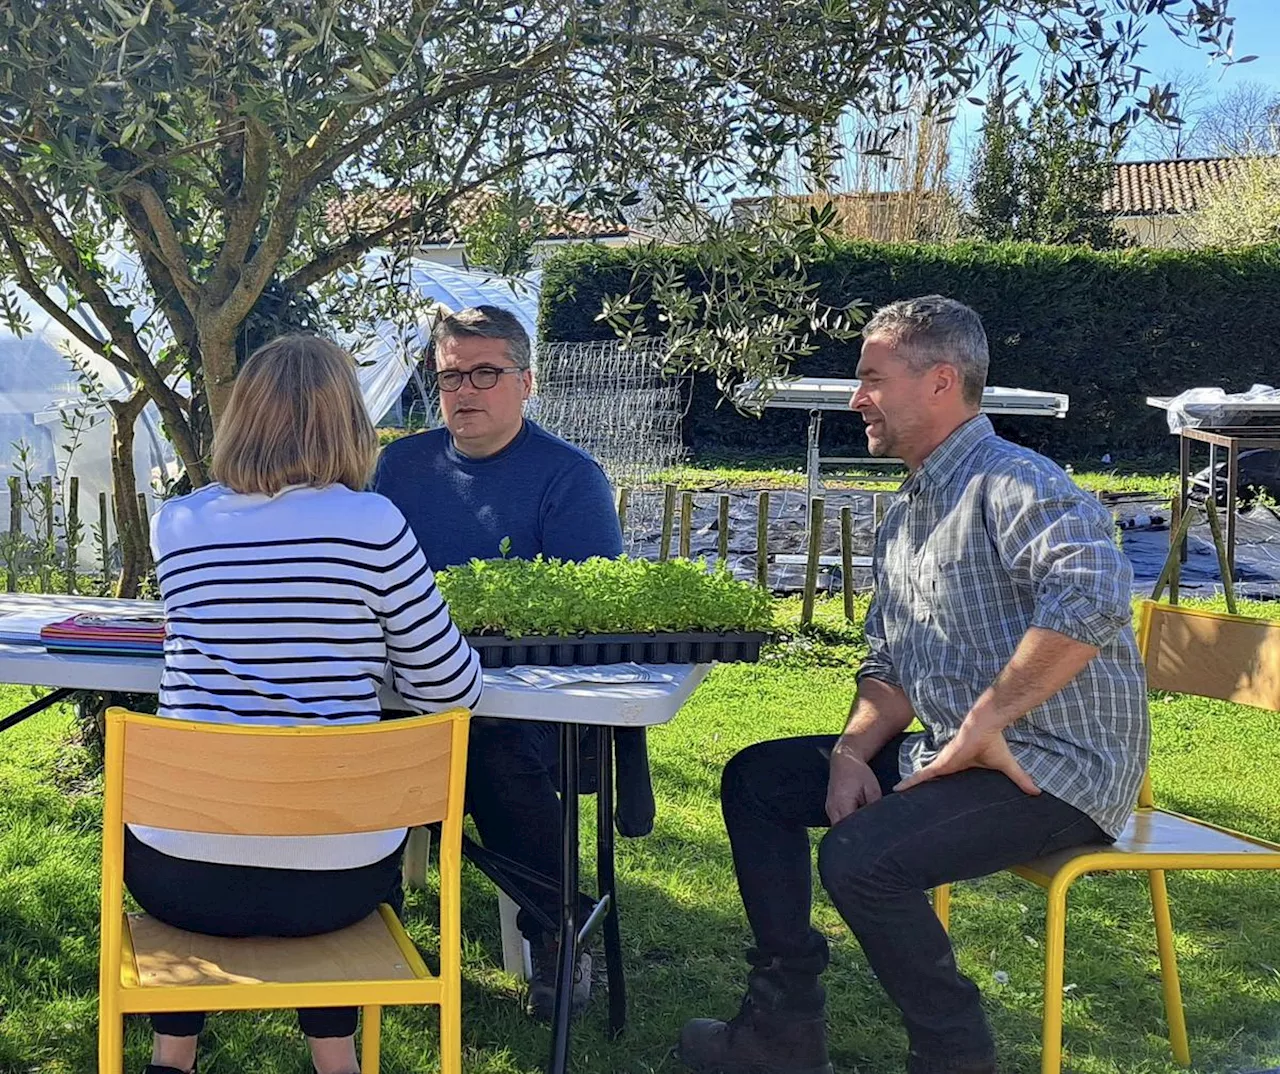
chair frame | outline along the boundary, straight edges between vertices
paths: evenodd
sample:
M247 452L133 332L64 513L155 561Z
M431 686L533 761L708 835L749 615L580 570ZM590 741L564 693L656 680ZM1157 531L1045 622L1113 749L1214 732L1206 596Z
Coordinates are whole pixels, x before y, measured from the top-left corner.
M114 706L107 711L102 874L99 1021L99 1074L123 1074L123 1015L195 1011L278 1009L292 1007L358 1006L362 1008L361 1059L363 1074L379 1074L382 1006L421 1004L440 1006L441 1074L461 1074L461 930L460 897L461 848L469 711L458 709L437 715L338 727L251 727L176 720L135 713ZM370 736L404 734L450 724L447 790L443 817L421 817L420 824L440 819L440 974L433 976L391 907L383 903L377 912L413 976L407 979L144 986L140 980L123 900L126 735L131 727L179 730L194 734L251 736L265 739L304 736L341 736L355 743Z
M1047 890L1043 1027L1041 1074L1060 1074L1062 1062L1065 944L1068 890L1080 877L1092 873L1130 871L1147 872L1156 934L1169 1039L1176 1063L1189 1067L1191 1059L1176 956L1165 872L1192 870L1233 871L1280 870L1280 845L1170 810L1156 808L1149 771L1144 776L1134 814L1161 814L1253 845L1272 853L1135 853L1106 849L1074 855L1053 871L1041 871L1032 863L1012 867L1009 871ZM1149 662L1152 625L1157 615L1191 616L1235 624L1271 621L1147 601L1143 603L1138 638L1144 662ZM950 928L950 884L934 890L934 909L944 928Z

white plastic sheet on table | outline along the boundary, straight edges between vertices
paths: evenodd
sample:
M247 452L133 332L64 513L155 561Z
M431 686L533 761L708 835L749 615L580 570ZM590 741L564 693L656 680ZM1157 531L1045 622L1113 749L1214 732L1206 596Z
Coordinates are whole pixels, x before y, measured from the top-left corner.
M1280 424L1280 389L1255 383L1248 391L1240 393L1227 393L1222 388L1202 387L1189 389L1167 401L1167 421L1170 432L1176 433L1185 428L1224 428L1241 425L1253 417L1267 416Z

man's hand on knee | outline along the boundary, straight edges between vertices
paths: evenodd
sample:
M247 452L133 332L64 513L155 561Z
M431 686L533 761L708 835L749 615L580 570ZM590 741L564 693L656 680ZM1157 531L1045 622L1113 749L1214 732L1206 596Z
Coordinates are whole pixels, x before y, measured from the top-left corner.
M832 825L837 824L858 809L878 801L882 796L879 781L867 763L854 754L842 751L838 744L831 754L828 789L826 803L826 813Z

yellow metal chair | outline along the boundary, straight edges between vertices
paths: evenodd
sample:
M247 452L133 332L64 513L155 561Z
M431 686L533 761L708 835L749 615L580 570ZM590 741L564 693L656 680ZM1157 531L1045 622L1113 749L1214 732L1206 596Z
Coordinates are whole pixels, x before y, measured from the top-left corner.
M1077 847L1015 868L1011 871L1047 890L1046 951L1041 1074L1057 1074L1061 1070L1064 960L1068 888L1085 873L1141 870L1148 873L1169 1035L1175 1060L1184 1067L1191 1062L1176 961L1165 874L1170 870L1280 870L1280 845L1156 807L1149 775L1144 778L1135 812L1115 844ZM1150 689L1206 697L1280 712L1280 622L1147 602L1142 606L1139 637ZM950 890L943 886L934 891L934 907L945 928L949 924Z
M99 1073L122 1074L125 1014L341 1006L362 1006L362 1067L365 1074L378 1072L381 1006L430 1003L440 1007L441 1074L461 1074L460 851L469 713L464 710L366 725L331 727L251 727L172 720L114 709L108 710L101 919ZM340 932L301 939L225 939L183 932L141 914L123 913L123 830L126 823L219 834L285 836L351 833L440 822L440 974L432 975L389 906Z

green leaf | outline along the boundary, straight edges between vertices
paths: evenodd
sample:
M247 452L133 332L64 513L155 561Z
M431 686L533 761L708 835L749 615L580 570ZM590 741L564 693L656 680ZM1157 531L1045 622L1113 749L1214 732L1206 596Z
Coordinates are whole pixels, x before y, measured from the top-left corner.
M374 92L376 88L375 84L364 74L357 68L350 68L344 67L339 69L353 85L368 92Z

